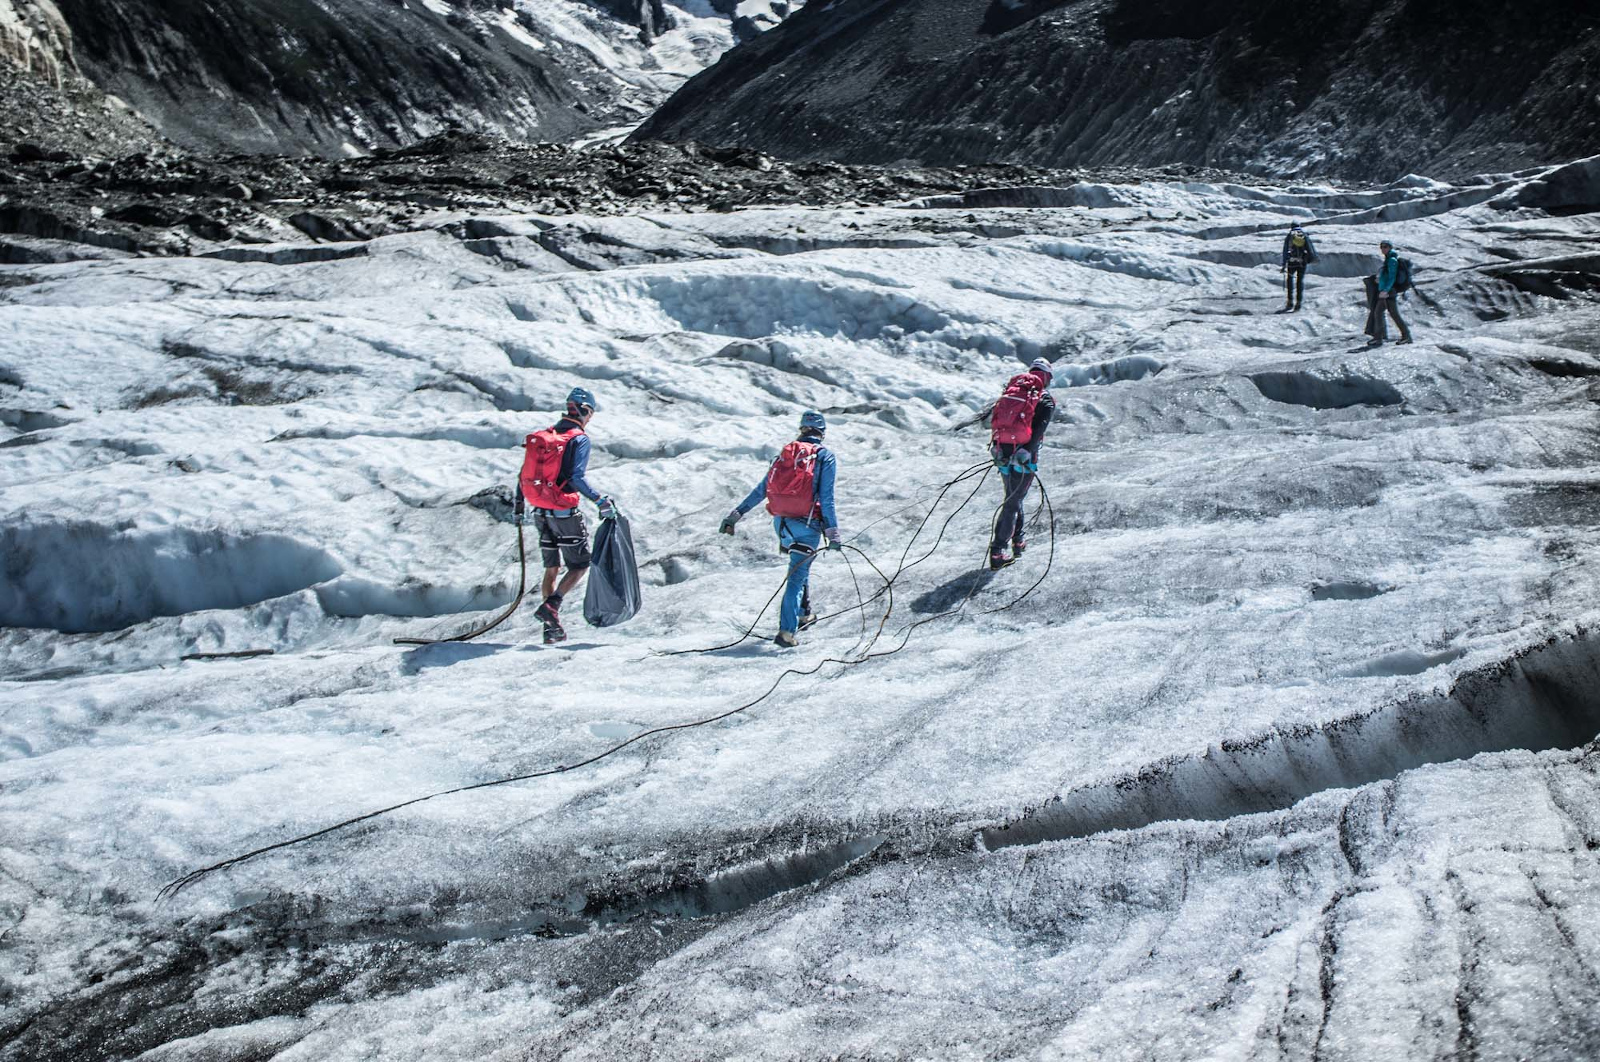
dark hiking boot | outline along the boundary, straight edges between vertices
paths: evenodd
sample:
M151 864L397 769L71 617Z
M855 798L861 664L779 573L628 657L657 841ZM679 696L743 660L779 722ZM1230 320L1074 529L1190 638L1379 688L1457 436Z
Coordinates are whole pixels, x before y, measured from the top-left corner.
M820 618L817 614L808 612L799 616L798 623L798 629L802 630L806 629L816 623Z
M1292 312L1294 308L1289 305L1287 305L1275 313L1280 314L1286 314Z
M563 598L559 595L551 595L543 600L541 604L534 610L534 615L548 626L560 626L559 611Z
M567 635L559 619L559 608L562 600L559 595L553 595L544 600L535 610L534 615L544 623L543 644L553 644L566 640Z
M989 566L991 570L999 570L1013 563L1014 559L1003 551L998 551L992 552L989 559Z
M1405 345L1412 344L1414 341L1412 337L1408 334L1403 336L1398 340L1396 345Z
M1366 345L1367 350L1381 347L1384 345L1384 341L1376 339L1371 339Z
M1012 547L1013 561L1019 560L1026 550L1027 546L1025 539L1019 537L1012 540Z
M794 648L799 644L795 633L787 631L780 631L773 640L775 645L781 648Z

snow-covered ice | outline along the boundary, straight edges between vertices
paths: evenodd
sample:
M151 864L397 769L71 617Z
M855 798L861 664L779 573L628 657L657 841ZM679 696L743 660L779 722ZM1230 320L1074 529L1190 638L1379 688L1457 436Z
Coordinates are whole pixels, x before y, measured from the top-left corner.
M465 218L430 233L252 256L0 268L0 1058L288 1059L737 1058L1588 1058L1600 1053L1600 633L1600 311L1593 302L1597 214L1557 216L1519 204L1539 172L1455 187L1414 179L1383 190L1166 184L993 191L900 207L609 218ZM786 656L758 637L719 654L661 655L733 641L776 587L781 562L758 516L729 540L715 531L809 407L828 413L846 536L889 572L950 477L986 460L980 414L1018 364L1054 359L1060 410L1039 463L1056 526L1039 515L1023 562L992 577L979 571L998 486L973 478L944 497L901 575L873 660L842 666L871 641L888 600L819 624ZM506 503L524 434L545 425L576 382L599 395L590 479L631 515L647 605L633 621L544 648L529 607L481 640L409 649L392 638L460 632L517 591L516 539ZM412 797L576 763L647 729L714 715L759 698L716 725L653 736L586 768L433 800L207 876L160 903L160 887L187 872ZM1387 236L1417 263L1413 345L1363 349L1361 283ZM1311 222L1320 253L1301 314L1281 316L1277 248L1290 221ZM819 560L813 589L827 611L848 608L877 581L849 552Z

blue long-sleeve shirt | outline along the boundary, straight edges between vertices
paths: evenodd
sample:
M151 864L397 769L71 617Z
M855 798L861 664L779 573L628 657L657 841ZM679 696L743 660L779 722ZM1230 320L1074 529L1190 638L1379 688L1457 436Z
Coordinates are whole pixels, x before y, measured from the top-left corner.
M839 527L834 502L834 490L837 464L834 455L825 447L819 447L815 480L816 499L821 509L823 530ZM765 473L754 488L737 508L741 514L747 513L767 497L767 477Z
M561 482L598 505L603 496L587 482L586 471L592 445L587 434L579 434L569 442L563 454L561 474ZM554 430L561 432L580 426L575 422L564 419L557 423Z
M1378 276L1378 290L1382 293L1390 292L1397 278L1399 263L1399 256L1397 251L1391 249Z

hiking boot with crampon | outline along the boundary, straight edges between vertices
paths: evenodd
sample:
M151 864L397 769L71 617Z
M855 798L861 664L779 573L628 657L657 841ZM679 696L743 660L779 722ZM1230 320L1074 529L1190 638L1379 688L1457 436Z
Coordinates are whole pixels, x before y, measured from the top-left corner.
M1018 537L1012 541L1012 555L1013 562L1020 559L1027 549L1027 545L1025 539Z
M798 623L798 629L802 630L806 629L816 623L820 617L813 613L807 613L799 616Z
M1014 559L1003 551L998 551L990 553L989 566L991 570L999 570L1014 563Z
M780 631L773 640L775 645L781 648L792 648L798 646L798 640L795 633L787 631Z

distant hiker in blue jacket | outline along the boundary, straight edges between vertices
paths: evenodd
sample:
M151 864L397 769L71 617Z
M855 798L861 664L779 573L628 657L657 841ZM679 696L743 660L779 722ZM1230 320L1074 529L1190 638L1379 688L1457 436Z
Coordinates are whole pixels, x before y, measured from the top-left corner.
M1311 239L1302 227L1297 224L1290 229L1283 242L1281 266L1284 277L1286 304L1281 313L1300 311L1303 296L1304 280L1307 266L1318 259Z
M613 500L594 489L585 478L591 445L585 430L599 404L592 393L583 387L574 387L567 396L566 413L554 426L526 436L524 462L519 478L515 509L518 519L537 528L544 569L542 584L543 600L534 613L544 624L544 644L560 643L567 637L558 612L564 599L583 579L591 563L588 531L578 504L582 496L597 504L601 521L613 518L618 510Z
M788 443L747 497L725 517L720 526L721 533L732 535L740 518L765 499L778 539L779 551L788 555L789 567L780 610L780 629L774 641L779 647L790 648L798 644L797 631L815 621L809 593L810 567L825 538L830 549L838 549L841 543L834 501L836 459L822 443L827 424L822 414L809 411L802 415L798 439Z
M1373 348L1382 346L1387 338L1387 317L1392 318L1401 333L1397 344L1411 344L1413 340L1407 324L1399 314L1398 299L1410 285L1409 270L1402 267L1402 261L1390 241L1385 240L1380 243L1380 251L1385 259L1377 276L1366 278L1370 305L1368 333L1372 337L1367 346Z

